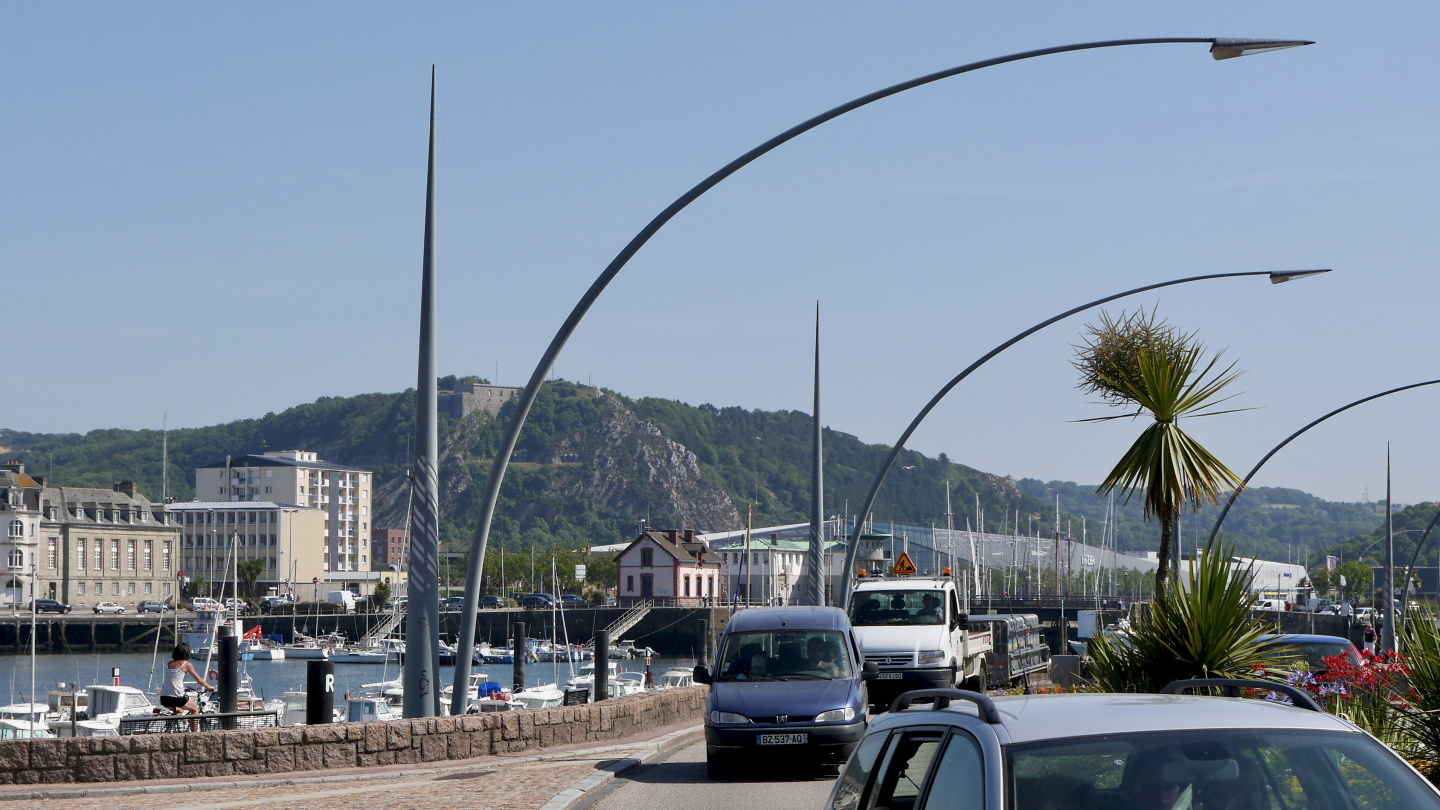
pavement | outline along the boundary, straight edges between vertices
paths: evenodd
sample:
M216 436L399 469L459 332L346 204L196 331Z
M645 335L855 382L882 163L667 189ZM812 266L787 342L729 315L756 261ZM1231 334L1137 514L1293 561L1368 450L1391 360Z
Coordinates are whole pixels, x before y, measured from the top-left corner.
M825 806L836 777L816 773L813 769L798 772L777 761L768 773L749 773L743 778L718 782L710 782L705 775L705 746L702 738L625 771L568 810L653 810L657 808L684 808L688 810L734 810L738 808L763 808L767 810L810 810Z
M704 737L701 725L671 727L621 744L554 749L532 756L489 756L438 765L405 765L253 777L152 781L95 785L16 786L0 789L0 809L7 800L28 802L27 806L62 806L67 810L89 810L276 807L299 808L484 808L488 810L571 810L622 772L659 759Z

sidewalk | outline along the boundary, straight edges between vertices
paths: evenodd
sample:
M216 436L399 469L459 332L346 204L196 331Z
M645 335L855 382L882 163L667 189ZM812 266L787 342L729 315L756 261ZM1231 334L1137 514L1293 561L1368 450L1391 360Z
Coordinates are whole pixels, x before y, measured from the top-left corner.
M376 768L297 772L283 776L144 781L104 785L6 786L0 789L0 801L59 800L67 810L88 810L273 807L300 808L493 808L497 810L566 810L590 791L608 782L614 774L699 738L699 723L670 727L623 743L600 746L570 746L527 756L492 756L435 765L399 765Z

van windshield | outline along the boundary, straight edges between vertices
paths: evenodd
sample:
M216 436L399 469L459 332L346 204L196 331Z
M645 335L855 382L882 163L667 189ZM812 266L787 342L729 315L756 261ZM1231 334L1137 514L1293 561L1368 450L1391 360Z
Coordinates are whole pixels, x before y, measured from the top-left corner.
M867 590L855 593L851 606L851 623L858 626L941 624L944 619L944 607L943 592L936 590Z
M778 630L732 633L727 636L722 649L717 681L786 680L835 680L852 678L852 669L843 634L837 631L803 630Z

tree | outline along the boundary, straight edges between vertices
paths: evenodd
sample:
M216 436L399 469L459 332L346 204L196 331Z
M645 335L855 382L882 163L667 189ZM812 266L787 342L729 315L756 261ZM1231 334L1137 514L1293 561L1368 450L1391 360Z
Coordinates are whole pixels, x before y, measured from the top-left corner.
M391 597L391 588L388 583L382 580L376 587L370 598L371 603L376 610L381 609Z
M1234 363L1217 372L1222 352L1205 361L1206 347L1191 333L1184 333L1143 311L1114 319L1103 313L1099 325L1089 325L1072 365L1080 372L1080 390L1099 395L1108 405L1135 409L1121 415L1082 420L1086 422L1138 417L1147 412L1153 419L1096 490L1102 497L1118 489L1128 498L1141 490L1144 518L1158 518L1161 532L1155 583L1155 601L1165 601L1175 521L1186 506L1196 510L1205 503L1216 504L1222 491L1244 487L1238 476L1178 426L1179 419L1228 413L1212 409L1229 398L1219 396L1239 375Z
M1345 585L1341 588L1342 598L1347 593L1354 595L1362 595L1368 593L1373 576L1372 570L1369 566L1354 560L1343 562L1337 571L1345 580Z
M265 561L260 558L253 558L240 561L237 565L237 574L245 596L254 597L258 579L265 569Z
M1331 576L1328 569L1322 567L1310 573L1311 583L1315 593L1318 596L1325 596L1331 591Z

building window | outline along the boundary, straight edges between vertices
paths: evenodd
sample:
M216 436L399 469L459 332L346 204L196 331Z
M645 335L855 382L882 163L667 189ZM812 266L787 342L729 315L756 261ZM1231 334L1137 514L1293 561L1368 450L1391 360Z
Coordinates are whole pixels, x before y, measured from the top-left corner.
M653 567L653 550L649 548L642 548L640 554L640 566L646 568Z
M98 571L103 570L103 540L97 538L94 541L94 557L93 564L94 570Z
M94 584L94 594L97 596L104 596L104 583L100 581L96 581Z
M137 591L137 584L133 581L127 583L127 595L134 596Z
M117 571L120 569L120 541L114 538L111 542L111 547L110 554L111 562L110 569ZM118 594L118 583L117 585L117 592Z
M153 570L153 540L146 540L144 547L144 570L149 571Z
M167 540L162 542L162 556L161 561L162 567L162 571L168 573L171 569L171 542Z
M87 567L86 561L87 557L87 540L83 538L77 540L76 550L77 570L84 571Z
M626 587L627 593L634 593L634 579L633 575L627 575L626 579L627 583Z
M171 586L169 582L164 582L166 583L162 583L162 594L169 595L171 591Z
M118 596L120 593L120 583L117 581L112 583L112 587L111 591L112 595Z
M49 538L47 545L47 561L49 570L55 570L58 565L58 538Z
M144 585L144 593L147 595L153 595L153 582L147 581Z
M24 568L24 557L22 549L12 549L9 554L8 562L11 569L20 570Z
M691 594L691 578L688 574L683 577L684 596L688 598Z
M132 539L128 541L127 548L127 570L133 571L137 570L137 559L138 545L137 541Z
M24 523L18 519L11 522L9 526L8 533L10 538L15 539L23 538L24 534Z
M86 592L86 585L83 581L76 583L77 590L77 594L83 596Z

